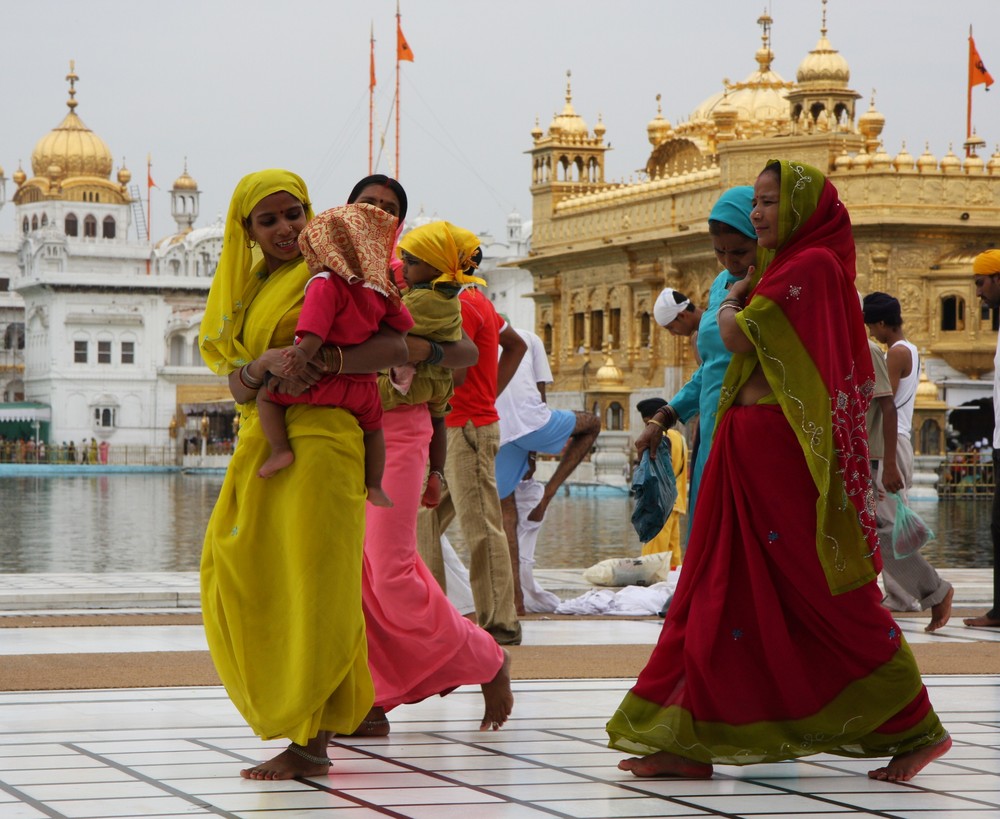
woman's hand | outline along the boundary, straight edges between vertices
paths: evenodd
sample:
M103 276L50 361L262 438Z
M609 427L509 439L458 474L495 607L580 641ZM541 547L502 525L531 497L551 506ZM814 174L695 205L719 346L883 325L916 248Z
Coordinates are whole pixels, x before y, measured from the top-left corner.
M654 420L648 421L635 444L637 450L639 454L648 449L650 460L655 460L659 445L668 428L672 427L677 421L676 412L666 404L652 416Z
M443 342L439 343L442 353L442 360L435 362L440 366L449 369L460 369L470 367L476 364L478 360L478 349L463 329L461 340L454 342ZM408 363L417 364L427 361L431 356L433 349L431 342L424 338L408 334L405 338L407 349Z
M737 301L742 305L745 305L751 290L750 280L754 273L754 266L751 265L748 269L747 273L745 277L734 282L729 289L725 298Z

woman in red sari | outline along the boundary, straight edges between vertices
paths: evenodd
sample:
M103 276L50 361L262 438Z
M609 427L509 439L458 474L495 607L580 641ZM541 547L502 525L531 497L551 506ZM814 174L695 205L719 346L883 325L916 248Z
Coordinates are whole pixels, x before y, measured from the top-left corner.
M710 777L713 763L739 765L788 759L824 752L851 757L892 757L888 765L868 772L876 780L907 781L952 744L932 708L912 654L891 614L883 608L876 578L879 566L864 414L873 392L873 373L855 284L855 251L849 217L832 184L817 169L800 163L771 161L756 181L752 217L760 246L757 271L734 285L718 312L721 337L734 355L722 387L718 426L703 480L681 579L651 659L607 725L611 747L640 754L618 765L638 776Z

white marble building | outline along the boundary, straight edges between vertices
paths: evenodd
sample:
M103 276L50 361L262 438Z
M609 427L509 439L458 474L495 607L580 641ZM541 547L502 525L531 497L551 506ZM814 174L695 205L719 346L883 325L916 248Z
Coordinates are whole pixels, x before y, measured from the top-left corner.
M50 443L96 439L127 445L167 445L172 423L184 427L185 402L210 400L224 384L206 369L197 350L198 324L222 245L222 224L194 230L201 195L186 169L171 188L171 208L178 232L153 244L146 235L145 220L129 170L122 166L112 180L112 153L102 139L84 125L76 113L76 75L70 67L68 113L57 127L40 139L31 153L31 176L19 167L7 184L0 169L0 207L4 207L4 189L13 186L7 208L13 207L14 235L0 235L0 396L3 402L35 402L47 405L51 414Z

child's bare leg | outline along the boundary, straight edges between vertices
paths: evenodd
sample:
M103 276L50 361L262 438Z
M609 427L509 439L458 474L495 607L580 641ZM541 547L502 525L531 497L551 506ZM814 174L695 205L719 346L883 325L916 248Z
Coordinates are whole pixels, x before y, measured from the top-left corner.
M285 419L285 408L268 399L265 388L258 393L257 406L260 420L261 428L270 446L271 453L258 472L259 477L268 478L294 462L294 454L288 441Z
M392 507L393 503L383 490L381 485L384 472L386 454L384 434L380 428L363 432L365 451L365 480L368 498L368 502L378 507Z

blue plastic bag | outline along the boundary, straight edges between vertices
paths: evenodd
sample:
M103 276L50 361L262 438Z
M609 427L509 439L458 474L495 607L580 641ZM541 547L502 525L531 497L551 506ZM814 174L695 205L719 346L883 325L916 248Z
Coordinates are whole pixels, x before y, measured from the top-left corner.
M653 539L664 526L677 498L676 478L673 472L670 445L665 435L659 444L656 460L650 459L648 449L643 451L640 462L632 476L632 490L635 500L631 521L641 541L645 543Z

